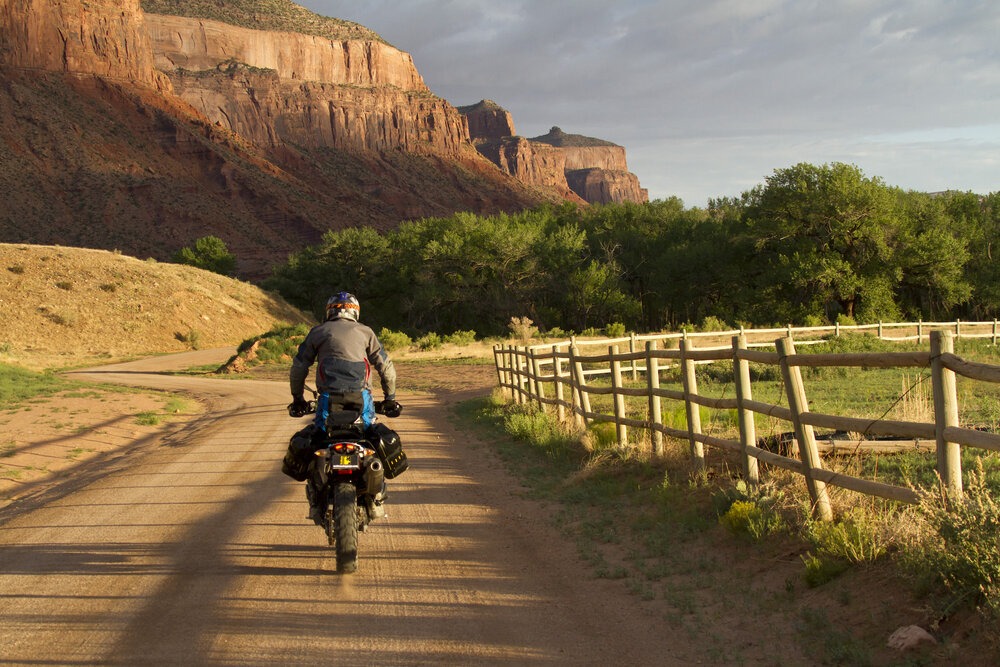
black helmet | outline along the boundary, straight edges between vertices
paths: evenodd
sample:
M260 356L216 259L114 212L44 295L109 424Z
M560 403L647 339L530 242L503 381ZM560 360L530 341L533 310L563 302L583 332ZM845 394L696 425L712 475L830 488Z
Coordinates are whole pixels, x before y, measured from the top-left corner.
M346 291L342 291L330 297L327 302L326 307L326 320L344 318L358 321L360 314L360 304L356 297L352 294Z

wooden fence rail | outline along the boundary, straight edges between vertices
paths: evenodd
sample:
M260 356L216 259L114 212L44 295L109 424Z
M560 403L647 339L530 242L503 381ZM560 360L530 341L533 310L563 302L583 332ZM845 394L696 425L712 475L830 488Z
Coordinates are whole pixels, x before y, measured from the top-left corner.
M654 455L663 455L663 436L687 440L695 467L705 467L705 445L738 453L746 481L758 485L761 462L803 475L817 519L832 520L833 514L826 486L830 485L901 502L914 503L919 497L913 489L858 477L825 469L813 428L927 440L937 452L937 470L952 497L962 494L961 446L1000 451L1000 435L960 426L956 376L1000 384L1000 366L965 361L953 353L956 337L997 338L997 321L975 323L910 323L869 325L855 330L877 328L880 337L889 329L918 332L895 340L929 340L929 351L888 353L796 354L795 345L814 341L792 341L792 328L731 332L729 345L694 348L695 334L637 336L601 341L602 352L592 351L598 343L567 342L526 347L500 346L493 348L499 384L512 400L554 410L561 421L570 418L580 427L596 421L614 423L618 445L627 446L629 428L648 431ZM928 369L933 381L934 423L848 417L810 411L801 367L843 367ZM754 414L767 415L790 423L797 443L797 457L761 448L755 432ZM696 363L730 363L736 389L734 398L715 398L698 394ZM779 366L787 407L754 400L749 363ZM702 432L700 408L737 411L739 439L719 437ZM687 425L683 430L663 423L663 400L683 402ZM680 369L682 390L660 387L662 369ZM596 411L591 408L591 396L609 396L612 402L611 414ZM646 409L642 415L628 415L626 397L645 398ZM787 334L771 343L775 351L764 351L760 335ZM610 376L610 386L594 386L592 379L598 375ZM636 385L640 373L645 374L646 386L626 386L626 373ZM830 332L833 326L794 330L798 333ZM660 343L676 338L677 349L660 349ZM702 339L718 340L718 333L702 335ZM839 327L836 336L848 328Z

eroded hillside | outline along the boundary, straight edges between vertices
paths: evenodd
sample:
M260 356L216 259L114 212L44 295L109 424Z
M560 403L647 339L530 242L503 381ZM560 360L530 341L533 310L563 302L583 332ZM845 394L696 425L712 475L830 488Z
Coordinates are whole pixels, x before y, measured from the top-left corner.
M0 359L37 367L53 367L85 361L235 345L280 323L309 322L309 318L276 295L265 292L251 284L192 267L140 259L107 251L51 246L0 244Z

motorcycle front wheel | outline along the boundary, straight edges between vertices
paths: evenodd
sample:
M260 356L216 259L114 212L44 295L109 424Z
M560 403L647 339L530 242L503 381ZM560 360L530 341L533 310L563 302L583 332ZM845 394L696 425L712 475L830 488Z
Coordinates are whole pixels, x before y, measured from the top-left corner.
M357 570L358 519L357 506L357 493L353 484L344 482L336 484L333 491L333 525L331 526L334 536L337 569L338 573L352 573Z

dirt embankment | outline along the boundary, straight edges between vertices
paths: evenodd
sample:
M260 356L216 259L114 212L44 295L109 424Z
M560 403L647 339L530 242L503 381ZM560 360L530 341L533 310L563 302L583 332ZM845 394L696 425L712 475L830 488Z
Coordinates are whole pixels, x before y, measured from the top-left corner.
M309 318L275 294L268 293L251 284L188 266L144 260L106 251L64 247L0 243L0 360L35 368L52 368L145 355L234 345L279 323L307 322Z

